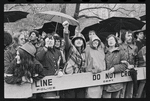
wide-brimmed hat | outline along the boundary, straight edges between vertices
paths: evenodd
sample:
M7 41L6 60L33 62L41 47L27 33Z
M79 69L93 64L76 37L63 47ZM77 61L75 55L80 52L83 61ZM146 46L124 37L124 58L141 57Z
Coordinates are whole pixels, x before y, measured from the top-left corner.
M136 39L136 35L141 32L145 33L143 34L146 35L146 23L142 28L142 29L134 31L133 30L134 36Z
M20 48L24 50L34 57L35 57L36 50L35 46L28 42L26 43L20 47Z

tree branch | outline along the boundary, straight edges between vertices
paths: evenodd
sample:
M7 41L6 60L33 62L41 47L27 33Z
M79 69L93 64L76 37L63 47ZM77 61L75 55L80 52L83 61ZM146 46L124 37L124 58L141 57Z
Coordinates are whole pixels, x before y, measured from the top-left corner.
M13 6L8 9L9 10L10 10L18 6L27 6L25 5L21 4L17 4Z
M89 8L85 8L80 10L79 12L81 12L85 10L94 9L107 9L111 11L112 12L116 12L121 10L128 11L136 11L134 10L128 10L124 8L113 9L106 7L91 7ZM115 4L115 6L116 6L116 5ZM114 8L114 7L113 6L113 8Z
M100 20L105 20L101 18L96 16L89 16L85 15L81 15L77 17L79 18L78 19L83 17L88 18L96 18Z

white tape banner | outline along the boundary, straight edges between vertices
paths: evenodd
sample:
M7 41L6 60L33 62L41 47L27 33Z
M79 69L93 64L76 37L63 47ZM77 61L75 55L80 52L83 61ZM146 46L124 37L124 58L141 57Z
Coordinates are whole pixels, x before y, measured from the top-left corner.
M83 73L70 75L63 75L62 77L52 76L47 76L45 77L41 80L37 82L32 85L32 93L39 93L43 92L56 91L68 89L78 88L91 86L100 85L104 85L113 83L124 82L132 81L131 77L130 76L130 72L127 70L121 73L111 74L106 73L105 71L97 74L87 73ZM141 67L139 68L135 68L137 71L137 79L140 80L146 79L146 67Z

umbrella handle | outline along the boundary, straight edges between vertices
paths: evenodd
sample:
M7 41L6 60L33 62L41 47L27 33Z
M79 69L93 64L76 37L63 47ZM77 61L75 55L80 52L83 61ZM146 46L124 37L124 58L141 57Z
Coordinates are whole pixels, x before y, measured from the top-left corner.
M55 29L55 33L56 33L57 27L58 26L58 22L57 21Z

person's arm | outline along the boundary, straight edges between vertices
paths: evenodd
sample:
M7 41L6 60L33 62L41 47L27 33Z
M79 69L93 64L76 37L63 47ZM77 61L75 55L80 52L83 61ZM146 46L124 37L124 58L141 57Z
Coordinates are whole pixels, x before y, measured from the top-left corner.
M7 69L11 66L9 65L15 62L15 59L11 61L11 55L10 57L11 53L9 51L5 51L4 56L4 73L6 73Z
M35 69L36 73L33 77L33 81L35 82L45 77L44 73L44 69L42 65L42 64L39 63L35 65Z
M70 31L68 30L69 24L69 23L70 22L66 21L64 22L63 23L63 28L64 26L63 33L63 37L65 41L66 45L65 46L65 50L68 51L71 45L71 40L69 39Z
M113 66L114 70L114 73L119 73L126 70L128 65L126 53L125 55L125 51L121 50L120 51L120 56L121 54L120 59L120 64L115 65ZM124 61L123 63L121 62Z
M47 52L47 48L44 46L45 47L40 47L37 52L36 55L36 59L40 61L42 61L45 56L46 52Z
M22 79L23 78L19 77L13 75L14 71L13 67L11 66L10 66L7 71L4 78L6 83L11 84L21 84L22 80ZM18 68L19 68L18 64L17 67Z

